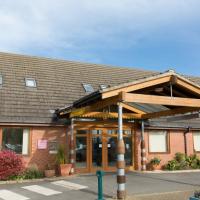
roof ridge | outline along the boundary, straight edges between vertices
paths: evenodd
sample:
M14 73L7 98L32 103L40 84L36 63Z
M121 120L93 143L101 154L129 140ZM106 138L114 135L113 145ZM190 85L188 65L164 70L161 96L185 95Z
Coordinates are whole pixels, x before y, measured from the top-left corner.
M160 73L159 71L151 70L142 69L138 67L130 66L120 66L109 64L100 64L89 62L81 61L69 60L62 58L54 58L42 56L33 55L21 54L17 53L5 52L0 51L0 55L10 56L14 56L24 58L22 57L29 59L40 59L49 61L60 62L75 64L88 65L98 66L100 67L109 68L107 67L118 69L124 69L131 70L131 71L135 70L143 72L156 73Z

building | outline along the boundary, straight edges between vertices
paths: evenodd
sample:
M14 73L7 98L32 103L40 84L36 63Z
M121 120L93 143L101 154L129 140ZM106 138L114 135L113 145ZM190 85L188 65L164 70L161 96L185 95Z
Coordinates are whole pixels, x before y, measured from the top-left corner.
M116 171L117 149L118 121L123 118L123 135L125 146L125 161L127 170L146 170L146 164L152 157L159 156L164 164L173 157L176 152L182 152L189 155L200 152L200 123L198 111L200 110L200 78L187 76L178 74L171 70L162 73L131 68L124 68L44 58L35 57L4 53L0 53L0 96L1 100L0 115L0 141L1 149L11 149L23 156L27 166L35 164L43 171L48 163L55 164L55 154L59 144L64 144L77 173L92 172L101 169L108 171ZM123 107L121 119L119 110Z

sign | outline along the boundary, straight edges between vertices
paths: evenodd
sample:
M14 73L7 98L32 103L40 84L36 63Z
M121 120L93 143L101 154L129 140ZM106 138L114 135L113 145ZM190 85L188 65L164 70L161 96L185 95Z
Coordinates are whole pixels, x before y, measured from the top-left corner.
M37 145L38 149L47 149L47 140L43 140L45 139L41 140L43 139L39 140L38 141Z
M58 150L58 142L56 141L49 141L48 144L48 149L50 154L56 154Z

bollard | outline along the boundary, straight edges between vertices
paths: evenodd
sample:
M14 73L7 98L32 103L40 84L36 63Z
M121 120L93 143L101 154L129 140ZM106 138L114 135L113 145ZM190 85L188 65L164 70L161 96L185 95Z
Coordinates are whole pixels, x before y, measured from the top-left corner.
M96 172L96 174L98 178L98 200L104 200L103 195L103 177L105 173L102 171L100 170Z

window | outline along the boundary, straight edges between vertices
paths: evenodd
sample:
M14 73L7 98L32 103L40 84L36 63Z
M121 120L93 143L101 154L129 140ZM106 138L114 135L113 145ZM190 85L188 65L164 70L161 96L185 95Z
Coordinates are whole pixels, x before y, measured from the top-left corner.
M26 87L36 87L36 83L35 79L31 78L27 78L25 79Z
M200 151L200 132L197 132L193 133L194 149L196 151Z
M83 86L86 92L89 93L94 92L94 90L92 86L90 85L92 84L83 84Z
M168 147L167 132L165 131L150 131L149 134L149 152L156 153L156 152L161 153L163 153L168 151Z
M5 128L3 129L2 142L2 149L6 149L11 150L17 153L17 154L21 154L26 155L29 153L29 129L15 128Z
M3 78L1 74L0 76L0 86L2 86L3 82Z
M109 87L108 85L101 84L100 87L101 90L105 89Z

